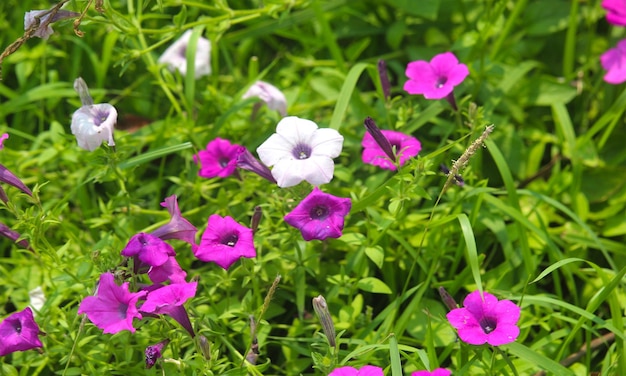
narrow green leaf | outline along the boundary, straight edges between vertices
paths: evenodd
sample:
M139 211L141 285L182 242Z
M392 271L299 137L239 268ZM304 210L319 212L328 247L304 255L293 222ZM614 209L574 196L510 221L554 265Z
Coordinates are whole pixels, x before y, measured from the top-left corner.
M516 342L512 343L501 347L506 350L531 364L535 364L539 367L547 371L549 374L557 376L573 376L574 373L557 362L544 356L521 344Z
M483 291L477 252L477 248L476 246L475 239L472 228L468 218L466 214L462 213L457 216L460 223L467 250L467 259L475 282L478 290L482 293Z
M144 153L120 163L119 168L124 169L132 167L143 164L155 159L174 153L187 149L192 148L192 144L190 142L186 142L181 144L170 146L165 147L145 153Z
M402 367L400 356L399 352L397 339L394 334L391 334L389 340L390 344L389 349L390 354L391 372L391 376L403 376Z
M358 63L351 68L347 75L339 95L330 123L329 127L338 130L340 127L345 115L353 92L357 82L362 73L371 65L366 63Z

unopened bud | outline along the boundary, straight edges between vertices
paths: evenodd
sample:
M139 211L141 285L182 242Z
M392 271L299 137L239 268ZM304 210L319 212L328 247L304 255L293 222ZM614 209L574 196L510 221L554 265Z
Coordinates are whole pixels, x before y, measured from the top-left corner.
M164 348L170 341L168 338L154 345L148 346L145 350L145 358L146 368L152 368L155 364L157 360L162 357L162 353Z
M333 321L326 302L323 296L321 295L312 299L313 307L322 325L323 330L331 347L336 347L335 336L335 331Z
M364 124L367 130L375 141L390 159L391 161L395 162L396 158L391 144L387 138L385 137L372 118L368 116L364 121Z
M448 309L451 310L458 308L458 306L456 302L452 296L446 291L444 287L439 287L438 291L442 300Z
M254 234L257 231L260 221L262 217L262 210L261 206L255 206L254 211L251 222L251 228Z
M201 335L199 335L199 346L202 353L204 357L207 361L211 359L210 344L208 340L205 336Z
M391 86L388 75L387 70L386 61L382 59L378 61L377 66L378 71L381 84L385 100L387 100L390 96Z

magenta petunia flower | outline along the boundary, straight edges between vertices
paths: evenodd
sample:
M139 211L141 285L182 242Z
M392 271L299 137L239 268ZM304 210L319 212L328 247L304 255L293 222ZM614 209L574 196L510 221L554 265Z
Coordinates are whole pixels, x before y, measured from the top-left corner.
M604 79L607 83L614 84L618 84L626 82L626 39L619 41L616 48L610 49L601 55L600 59L602 66L607 72L604 77Z
M176 254L173 247L158 237L147 233L138 233L131 238L125 248L121 252L121 256L132 257L136 257L142 264L152 266L159 266L164 264L170 256L175 256Z
M197 287L197 282L191 282L189 283L179 283L162 286L151 291L147 295L146 300L140 308L141 312L156 314L163 314L168 315L177 321L194 337L195 335L187 313L183 305L188 299L192 298L196 295Z
M197 175L206 178L211 178L218 177L222 178L230 176L235 172L237 165L237 158L240 152L240 145L232 144L229 140L217 138L208 143L205 150L201 151L193 157L195 163L200 164L200 169Z
M421 149L421 143L414 137L397 131L385 130L381 130L382 135L388 140L395 152L396 157L399 161L400 166L404 165L406 161L418 154ZM362 142L363 149L362 156L362 162L390 170L396 170L397 168L393 161L391 161L385 152L372 136L369 132L365 132Z
M601 6L608 11L606 17L609 23L620 26L626 26L626 0L603 0Z
M231 265L241 257L252 258L256 257L256 251L254 247L252 230L236 222L233 218L228 216L224 217L214 214L209 217L207 228L202 236L199 246L193 249L194 255L199 259L206 262L214 262L224 269L228 269Z
M454 87L460 84L469 75L469 71L466 65L460 64L454 54L450 52L446 52L435 56L430 62L420 60L408 63L406 70L406 74L409 79L404 86L404 90L411 94L422 94L427 99L443 99L453 92Z
M441 368L437 368L436 370L430 371L422 370L424 371L418 371L411 373L411 376L449 376L451 375L451 371Z
M351 200L348 198L341 198L322 192L317 187L288 214L284 218L285 222L301 231L303 238L307 241L315 239L322 240L329 238L338 238L342 235L342 231L344 226L344 219L351 209Z
M175 256L170 256L164 264L157 266L153 266L147 271L148 276L153 283L157 284L165 282L169 280L172 283L186 283L186 273L180 266L176 260Z
M160 227L153 232L152 235L158 237L163 240L174 239L178 239L186 242L193 246L195 243L195 235L198 229L182 216L177 201L177 195L173 195L166 198L161 204L161 206L166 207L172 219L166 224Z
M148 346L145 350L145 360L147 369L152 368L156 363L157 359L161 358L163 350L171 340L166 339L154 345Z
M520 315L520 308L515 304L508 300L503 300L499 301L496 297L489 293L484 292L484 300L479 291L474 291L465 298L463 308L457 308L451 311L447 314L447 318L452 326L457 329L459 337L465 342L474 345L480 345L487 343L493 346L498 346L514 342L518 336L520 331L517 325Z
M113 274L109 273L103 273L100 277L96 295L85 297L81 303L78 310L78 314L86 314L90 321L105 333L114 334L123 330L128 330L134 333L135 329L132 324L134 318L143 319L136 306L137 301L146 295L145 291L134 293L129 293L129 282L124 282L120 287L115 283Z
M382 368L374 366L364 366L357 370L356 368L348 366L337 368L330 373L329 376L383 376L384 374Z
M39 326L35 323L31 307L27 307L23 310L12 314L5 319L0 324L0 356L4 356L17 351L25 351L31 349L44 347L38 336L40 332Z

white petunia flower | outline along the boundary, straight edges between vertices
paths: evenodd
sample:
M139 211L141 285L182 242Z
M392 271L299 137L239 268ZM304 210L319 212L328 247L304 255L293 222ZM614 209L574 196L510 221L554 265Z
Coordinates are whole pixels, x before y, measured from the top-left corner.
M257 97L267 104L268 108L279 111L279 112L283 117L287 115L287 104L285 96L278 88L264 81L256 81L241 98L245 99L253 97Z
M192 32L191 30L187 30L184 34L169 47L165 51L159 58L157 62L167 64L170 71L178 70L182 75L186 75L187 67L186 52ZM196 46L195 63L195 77L196 79L211 73L210 57L211 51L211 44L209 40L199 36Z
M93 101L88 92L87 86L83 79L79 77L74 81L74 87L81 97L82 107L75 111L72 117L71 130L76 137L79 147L87 150L92 151L99 147L103 142L107 141L109 146L115 146L113 135L114 127L117 120L117 111L111 104L93 104Z
M272 174L281 188L298 185L303 179L316 186L330 182L334 172L334 164L333 159L341 153L344 138L336 130L328 128L319 129L316 123L312 121L291 116L282 119L277 126L276 133L269 137L257 150L260 159L266 166L273 166Z

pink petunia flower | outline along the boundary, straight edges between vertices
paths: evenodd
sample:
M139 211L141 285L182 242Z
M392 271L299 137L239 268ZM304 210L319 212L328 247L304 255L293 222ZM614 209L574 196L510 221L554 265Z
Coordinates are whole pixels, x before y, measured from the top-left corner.
M134 333L135 329L132 324L134 318L142 319L142 315L139 312L136 306L137 301L146 295L145 291L134 293L129 293L129 283L126 282L119 286L115 283L113 274L109 273L103 273L100 277L96 295L85 297L81 303L78 310L78 314L86 314L90 321L105 333L114 334L123 330L128 330Z
M348 366L337 368L330 373L329 376L383 376L384 374L382 368L374 366L366 365L357 370L356 368Z
M179 322L194 338L195 334L187 313L183 305L188 299L192 298L196 295L197 287L197 282L191 282L187 283L178 283L159 287L148 292L146 300L140 308L141 312L156 314L163 314L168 315Z
M179 283L185 283L187 274L180 266L176 260L175 256L170 256L164 264L158 266L154 266L150 267L147 273L151 281L155 284L159 284L165 282L169 280L172 284Z
M176 254L172 246L161 239L151 234L145 233L138 233L131 238L125 248L121 252L121 256L134 257L140 261L143 265L156 266L162 265L167 261L170 256L175 256Z
M342 231L344 226L344 219L351 209L351 200L348 198L341 198L322 192L319 188L315 187L313 191L303 200L288 214L284 218L285 222L301 231L303 238L307 241L315 239L322 240L329 238L338 238L342 235Z
M607 83L614 84L618 84L626 82L626 39L619 41L616 47L605 52L600 58L602 66L607 72L604 77L604 79Z
M603 0L601 6L608 11L606 17L609 23L620 26L626 26L626 0Z
M421 149L421 143L414 137L397 131L385 130L381 130L382 135L386 138L393 149L395 149L395 156L399 161L401 167L411 158L417 155ZM362 162L390 170L396 170L397 168L393 160L389 158L387 153L383 150L379 142L374 138L370 132L365 132L362 142L363 149L362 156Z
M474 291L467 296L463 303L465 307L454 309L447 314L447 318L452 326L457 329L459 337L465 342L474 345L480 345L487 343L493 346L498 346L514 342L520 333L519 327L517 325L520 315L520 307L508 300L499 300L490 293L484 292L484 300L479 291Z
M231 216L222 217L215 214L209 217L207 228L202 236L199 246L193 249L194 255L202 261L209 262L214 262L224 269L227 269L241 257L252 258L256 257L256 251L254 247L252 230L238 223Z
M460 84L469 74L468 67L464 64L460 64L454 54L450 52L446 52L435 56L430 62L420 60L408 63L406 70L406 74L409 79L404 86L404 90L411 94L421 94L427 99L441 99L445 98L453 92L454 87Z
M411 376L449 376L451 375L451 371L441 368L437 368L436 370L430 371L422 370L424 371L418 371L411 373Z
M205 178L211 178L218 177L222 178L230 176L235 172L237 165L237 159L239 155L241 146L236 144L232 144L229 140L217 138L208 143L205 150L201 151L193 157L195 163L200 164L200 169L198 175Z
M12 314L5 319L0 324L0 356L4 356L17 351L25 351L31 349L44 347L38 336L40 332L39 326L35 323L31 307L27 307L23 310Z
M166 224L160 227L153 232L152 235L158 237L163 240L174 239L178 239L186 242L193 246L195 243L195 235L198 229L182 216L177 201L177 195L173 195L166 198L161 204L161 206L166 207L172 219Z
M287 115L287 104L285 96L278 88L264 81L256 81L244 94L241 98L245 99L253 97L257 97L265 103L269 109L277 110L283 117Z

